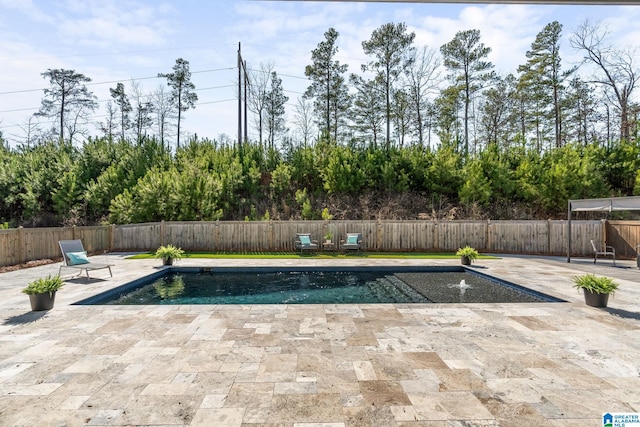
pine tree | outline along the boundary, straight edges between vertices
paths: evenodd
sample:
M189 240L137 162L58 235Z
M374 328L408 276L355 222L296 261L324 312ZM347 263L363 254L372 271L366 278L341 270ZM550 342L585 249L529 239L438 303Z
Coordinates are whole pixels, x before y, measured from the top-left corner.
M480 30L473 30L459 31L451 41L440 47L444 60L444 64L452 73L450 77L453 83L461 89L464 101L464 154L467 158L469 151L469 112L472 96L487 85L494 76L492 71L493 63L484 60L492 50L480 42Z
M305 67L305 74L312 82L305 92L304 97L309 99L314 98L314 107L318 120L318 126L320 131L337 140L339 132L339 128L346 120L345 116L350 104L349 96L343 75L347 70L349 66L334 59L338 51L336 42L339 34L333 27L325 32L325 41L320 42L317 48L312 51L312 64Z
M132 110L131 104L125 92L124 83L117 83L116 88L110 88L110 93L115 103L118 107L120 112L120 117L121 139L124 140L126 131L130 126L130 121L129 114Z
M415 38L415 32L407 33L406 23L388 23L375 30L368 41L361 42L365 54L375 57L375 59L362 66L362 71L372 71L376 73L374 81L380 85L385 101L386 135L386 144L388 149L391 139L392 104L394 84L399 77L410 65L414 59L413 53L414 49L412 45Z
M480 123L481 131L488 146L493 144L507 148L509 143L513 140L516 132L514 111L516 103L514 95L516 83L516 78L510 74L503 79L498 79L494 87L488 89L485 93L484 101L480 107L481 115Z
M195 86L191 81L191 73L189 69L189 62L181 58L178 58L173 68L173 72L164 74L159 72L158 77L163 77L167 79L167 83L172 89L171 101L173 102L177 112L177 148L180 148L180 131L182 112L186 111L191 108L195 108L195 104L199 98L195 92Z
M376 83L370 80L366 81L360 76L351 74L351 82L357 91L354 100L352 111L353 127L360 136L360 139L366 141L367 138L372 138L370 145L373 150L378 149L378 140L382 134L384 119L384 99L381 92L376 89Z
M564 74L561 70L560 40L562 25L555 20L545 26L543 30L539 32L526 55L528 62L517 69L522 73L521 80L525 86L532 88L543 98L541 104L544 108L549 104L549 114L553 119L553 124L556 147L560 147L563 143L561 99L564 90L563 81L575 70L570 70Z
M265 113L268 136L269 148L274 150L276 136L285 130L285 105L289 98L288 96L284 95L282 84L282 80L278 77L275 71L271 73L271 87L265 98Z
M39 111L35 113L36 116L51 117L57 117L59 122L59 138L61 142L64 141L64 129L69 127L74 128L79 119L85 118L98 107L95 96L87 88L85 83L91 82L91 79L83 74L74 72L76 70L54 69L49 69L41 74L44 78L48 78L52 88L44 90L45 97L41 102L41 107Z

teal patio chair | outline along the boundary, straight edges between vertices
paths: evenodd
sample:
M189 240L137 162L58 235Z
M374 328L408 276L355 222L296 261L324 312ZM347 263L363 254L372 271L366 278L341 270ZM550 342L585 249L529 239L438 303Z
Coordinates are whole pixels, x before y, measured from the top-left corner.
M340 244L340 248L345 251L350 250L360 251L362 246L362 233L347 233L347 237L346 240L341 240Z
M311 236L310 233L297 233L295 241L295 248L301 252L305 251L318 251L318 240L311 240Z

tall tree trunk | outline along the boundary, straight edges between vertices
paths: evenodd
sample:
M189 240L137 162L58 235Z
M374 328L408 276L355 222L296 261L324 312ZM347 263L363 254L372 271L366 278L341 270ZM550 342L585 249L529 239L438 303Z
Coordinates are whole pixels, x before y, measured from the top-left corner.
M181 116L181 112L182 108L181 99L182 90L180 86L178 89L178 108L177 129L177 145L176 149L177 151L180 147L180 134Z

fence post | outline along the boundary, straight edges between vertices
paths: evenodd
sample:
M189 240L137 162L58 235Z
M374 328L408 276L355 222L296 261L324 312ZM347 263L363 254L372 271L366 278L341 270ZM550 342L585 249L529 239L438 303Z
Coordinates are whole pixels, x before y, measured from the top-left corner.
M215 249L218 251L220 251L220 235L219 222L220 221L216 220L215 225Z
M160 245L163 246L165 245L165 237L166 229L165 222L166 221L162 220L160 226Z
M273 224L270 220L268 223L269 231L269 242L270 250L275 250L274 241L274 229Z
M491 224L491 220L487 218L487 223L485 239L486 245L487 246L486 250L490 252L493 252L491 238L491 230L490 232Z
M18 239L19 255L18 264L21 264L27 261L27 254L24 228L21 226L19 227L18 228Z
M109 235L108 236L108 249L110 252L114 251L116 246L115 243L115 224L110 224L108 230Z
M554 255L552 254L551 253L551 221L549 218L547 221L547 244L546 253L550 255Z

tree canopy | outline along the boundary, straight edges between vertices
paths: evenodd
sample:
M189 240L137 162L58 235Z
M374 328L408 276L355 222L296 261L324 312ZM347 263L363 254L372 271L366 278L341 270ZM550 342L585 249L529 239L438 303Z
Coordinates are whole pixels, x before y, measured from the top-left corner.
M43 78L49 79L50 88L44 90L41 109L34 115L38 116L58 118L58 132L60 141L64 140L65 127L71 141L75 133L81 132L78 126L80 122L87 119L89 113L97 109L96 97L88 89L85 84L91 82L90 78L74 70L58 69L49 69L42 73Z
M560 53L563 26L553 21L541 29L515 72L501 75L495 71L478 29L462 30L438 49L416 46L415 35L404 23L389 23L378 28L361 44L366 57L359 73L346 74L348 67L337 59L339 32L329 27L304 70L310 84L295 104L289 102L289 92L274 63L253 71L249 103L258 127L258 140L241 144L224 136L215 139L192 137L180 143L182 113L198 105L188 61L179 57L171 73L157 75L168 80L153 93L146 93L137 82L118 83L111 89L106 120L100 124L101 135L88 136L87 121L97 102L86 86L91 79L72 70L48 70L42 75L50 80L38 116L56 118L52 130L38 135L38 125L30 126L24 144L0 146L0 223L39 225L205 219L318 218L325 209L336 218L415 218L419 213L433 217L548 218L563 217L568 199L639 194L640 158L638 106L633 100L638 76L632 51L610 46L601 27L587 22L570 35L571 46L584 54L584 64L577 69L564 66ZM176 126L176 148L165 140ZM287 107L294 104L295 117L287 116Z
M159 73L157 77L163 77L167 79L167 84L172 90L170 100L175 106L177 113L177 146L179 149L180 143L180 126L183 112L195 107L198 96L194 91L195 86L191 81L191 74L188 61L182 58L177 58L172 73Z

